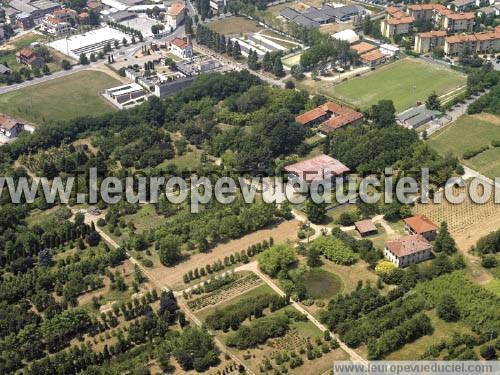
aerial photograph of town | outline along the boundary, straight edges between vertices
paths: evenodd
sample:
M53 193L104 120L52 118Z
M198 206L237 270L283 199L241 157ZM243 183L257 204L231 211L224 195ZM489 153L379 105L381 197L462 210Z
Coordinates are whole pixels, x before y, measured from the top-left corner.
M500 375L500 0L0 0L0 374L38 375L105 374L250 374Z

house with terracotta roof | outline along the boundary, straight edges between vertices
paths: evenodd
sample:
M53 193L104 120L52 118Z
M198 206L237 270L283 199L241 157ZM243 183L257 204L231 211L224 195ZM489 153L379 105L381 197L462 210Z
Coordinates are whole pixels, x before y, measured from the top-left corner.
M465 50L475 53L481 54L486 53L492 53L500 51L500 27L497 27L494 31L469 34L453 35L445 38L444 50L445 54L452 56L458 55L460 53Z
M60 36L69 33L71 30L71 24L60 19L52 15L46 15L42 20L40 26L40 30L54 36Z
M421 214L410 217L404 219L405 230L408 234L412 235L417 234L423 236L426 240L430 241L434 240L437 233L438 226L429 219L424 215L419 215Z
M338 160L323 154L318 156L292 164L284 167L285 171L287 171L290 177L299 177L307 183L309 184L314 181L318 182L327 181L332 181L337 177L342 176L350 171L350 169Z
M44 62L42 58L33 50L29 48L23 48L17 52L16 55L16 61L22 64L26 65L31 68L37 67L41 67L42 66Z
M432 255L432 245L422 236L418 234L414 234L385 242L384 256L395 265L400 268L429 259Z
M169 47L171 52L177 56L181 58L191 58L193 55L193 51L192 44L189 42L183 39L177 37L170 41L169 43Z
M351 47L349 48L358 54L358 56L363 54L374 50L377 49L377 46L373 44L362 41L362 42L349 46Z
M372 67L379 65L385 62L387 58L387 55L378 50L374 50L369 52L365 53L360 56L360 60L362 63Z
M407 15L406 17L397 18L393 17L389 17L382 20L380 26L382 35L387 38L394 38L395 36L408 34L411 30L411 27L416 18Z
M318 130L325 134L344 126L356 124L362 122L363 118L363 114L353 110L348 107L339 105L332 102L326 102L326 103L295 117L295 121L305 126L311 127L319 125Z
M2 134L8 138L14 138L18 136L24 129L24 124L9 116L4 114L0 114L0 134Z
M166 15L166 24L173 30L174 30L184 21L186 13L186 8L184 4L179 2L175 2L169 6Z
M445 38L447 36L447 32L443 30L432 30L434 31L424 32L416 34L414 44L414 51L418 53L427 53L435 48L444 46Z
M364 236L372 235L377 233L377 229L375 225L373 223L371 219L363 219L365 220L356 221L354 224L356 230L357 230L361 237L366 237Z

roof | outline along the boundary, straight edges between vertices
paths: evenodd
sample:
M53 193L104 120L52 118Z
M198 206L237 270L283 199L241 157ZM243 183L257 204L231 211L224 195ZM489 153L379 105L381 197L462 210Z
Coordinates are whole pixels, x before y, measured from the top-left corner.
M294 19L293 17L293 22L294 22L301 25L305 27L319 27L320 25L319 23L313 20L312 20L301 14L298 14Z
M475 3L475 0L453 0L453 1L449 3L457 7L465 6L470 5Z
M279 12L280 16L281 16L288 19L293 19L299 15L300 13L295 10L291 8L288 7L283 9Z
M445 37L447 34L447 32L443 30L433 30L433 31L418 33L418 36L421 38L426 38L441 37Z
M310 7L302 13L302 15L308 18L317 22L326 22L332 19L332 16L327 14L327 13L321 11L314 7Z
M61 6L57 3L53 1L47 0L38 0L33 2L32 1L31 5L41 10L46 10L59 7Z
M411 16L405 16L407 17L397 18L391 18L385 21L387 22L387 23L391 25L408 24L413 23L415 20L415 18Z
M471 12L467 12L465 13L452 13L447 15L448 18L454 20L474 20L475 18L475 13Z
M356 221L354 224L355 228L357 229L359 233L369 233L377 230L376 226L373 223L371 219L366 219L364 220Z
M356 32L351 29L346 29L332 35L333 38L341 40L346 41L349 43L354 43L358 41L359 41L359 37Z
M303 125L316 120L327 114L325 110L320 106L313 109L309 111L295 117L295 121Z
M354 50L358 55L360 55L369 51L373 50L377 48L378 47L374 45L366 42L360 42L360 43L353 45L350 46L350 49Z
M325 172L330 172L333 177L350 171L349 168L339 161L327 155L322 154L318 156L289 165L284 168L285 170L298 176L308 182L316 180L321 180L325 178Z
M334 130L345 126L358 121L363 118L363 114L359 112L351 110L349 113L342 114L331 118L320 125L319 130L325 133L328 133Z
M0 113L0 128L2 128L8 130L12 129L20 122L7 115Z
M349 16L356 15L362 12L362 10L361 9L354 5L349 5L337 7L333 7L329 5L324 5L318 10L322 13L324 13L331 17L342 18Z
M393 6L390 6L386 8L386 13L387 13L393 17L396 18L402 18L408 16L408 14L402 10L398 8Z
M53 12L54 15L63 15L65 14L76 15L77 12L72 9L66 8L61 8L63 9L58 9Z
M432 250L432 245L422 236L420 234L411 235L402 237L398 239L385 242L385 247L392 253L399 258L399 257L406 256L428 250Z
M2 64L0 64L0 74L4 74L10 72L11 70L9 68Z
M386 57L386 55L380 51L378 50L375 50L368 52L361 55L360 58L360 59L364 61L369 62L375 61Z
M176 16L185 10L185 5L180 3L173 3L168 9L168 15L175 16Z
M29 48L21 48L16 54L16 56L23 56L27 58L29 58L36 54L36 52Z
M485 14L492 14L496 12L495 8L491 6L485 6L487 7L483 7L479 9L478 8L478 12L481 12ZM499 5L500 7L500 4Z
M412 230L418 234L421 234L437 230L438 228L432 221L425 216L420 214L404 219L404 221Z
M170 42L170 43L180 48L186 48L188 45L188 43L184 40L180 38L177 37Z
M415 11L431 10L438 9L446 9L444 5L435 3L429 3L427 4L417 4L409 5L407 8L407 9Z
M445 38L445 42L449 44L482 41L486 41L500 39L500 29L497 28L495 31L470 34L453 35Z
M37 10L34 6L26 2L24 2L20 0L11 0L9 4L9 6L19 11L24 12L30 14Z

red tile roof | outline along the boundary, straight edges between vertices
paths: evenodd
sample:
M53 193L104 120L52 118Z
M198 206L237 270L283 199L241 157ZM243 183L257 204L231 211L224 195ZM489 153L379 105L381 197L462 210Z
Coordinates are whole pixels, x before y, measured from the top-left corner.
M349 110L349 112L331 118L319 126L319 130L325 133L328 133L334 130L345 126L359 121L363 119L363 114L359 112L355 111Z
M385 247L392 253L399 258L403 256L407 256L413 254L432 249L432 245L422 236L418 234L398 238L398 239L385 242Z
M364 219L366 220L361 220L354 223L355 228L357 229L359 233L363 234L364 233L368 233L372 232L377 231L376 227L373 223L371 219Z
M415 233L419 234L423 234L428 232L437 230L438 228L432 221L425 216L423 215L417 215L404 219L404 221Z
M397 18L402 18L408 16L408 14L402 10L396 7L392 6L386 8L386 12L392 17Z
M387 56L378 50L374 50L361 55L360 58L363 62L372 62L386 57Z
M387 22L387 23L392 25L407 24L413 23L415 20L415 18L411 16L406 16L408 17L398 18L391 18L385 21Z
M446 9L446 7L441 4L431 3L427 4L417 4L409 5L407 8L407 9L415 11L432 10L436 9L437 10L442 9Z
M350 49L354 50L358 55L360 55L369 51L373 50L377 48L377 46L366 42L360 42L360 43L350 46Z
M320 125L319 130L327 133L333 130L360 120L363 118L363 114L355 111L347 107L339 105L333 102L327 102L322 105L314 109L297 116L296 115L295 121L303 125L316 121L322 118L329 117Z
M295 117L295 121L303 125L307 124L320 118L323 116L327 115L326 111L320 106L313 109L309 111L299 115Z
M180 48L186 48L188 45L188 43L184 40L180 38L176 37L178 38L173 39L170 43L175 45L176 46Z
M185 5L180 3L173 3L168 9L168 14L173 16L177 16L180 13L185 10Z
M443 37L447 36L447 32L442 30L433 30L433 31L418 33L418 36L422 38Z
M447 15L448 18L454 20L474 20L475 18L475 13L471 12L466 12L468 13L452 13Z
M10 130L16 126L19 122L13 118L7 115L0 113L0 128L7 129L5 130Z
M339 161L325 154L318 156L289 165L284 168L287 172L293 173L307 182L324 179L331 172L332 177L338 176L350 171L349 168Z
M17 56L21 56L28 59L32 57L37 54L31 49L29 48L23 48L17 52L16 55Z

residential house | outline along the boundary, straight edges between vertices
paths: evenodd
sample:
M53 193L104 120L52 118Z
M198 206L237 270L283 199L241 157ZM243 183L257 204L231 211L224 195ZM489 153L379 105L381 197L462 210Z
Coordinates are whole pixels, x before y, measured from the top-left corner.
M75 11L71 9L67 8L62 8L64 9L59 9L53 12L52 15L56 18L62 22L66 22L72 25L73 26L77 24L78 22L78 13Z
M476 12L478 16L493 17L497 16L496 15L496 11L494 7L492 6L486 6L488 7L483 7L477 10Z
M333 182L334 177L342 176L350 171L349 168L339 161L327 155L322 154L318 156L292 164L284 167L284 169L291 177L298 177L309 184L313 182Z
M24 129L24 124L20 122L9 116L0 113L0 133L9 138L14 138L18 136Z
M454 0L447 4L448 9L454 10L456 12L462 12L466 10L470 9L476 6L476 1L478 0Z
M171 52L177 56L181 58L191 58L193 55L193 50L192 45L190 42L186 41L183 39L176 37L176 38L169 42L169 47Z
M391 16L388 12L388 17L382 20L380 26L382 35L387 38L394 38L395 36L404 35L408 34L415 19L414 17L406 15L407 16L402 16L398 12L396 17Z
M363 54L374 50L377 49L377 46L373 44L362 41L362 42L355 44L351 45L350 48L350 49L354 51L358 56Z
M474 27L475 21L475 16L474 12L470 12L466 13L456 13L447 15L444 19L442 28L450 33L450 34L454 33L465 32L472 32Z
M166 16L166 24L173 30L177 28L182 22L184 22L186 12L186 8L184 4L180 3L173 3L168 9Z
M332 102L327 102L322 105L295 117L295 121L305 126L311 127L314 126L319 125L319 131L323 133L328 133L342 127L353 124L360 123L363 119L363 114L344 106L342 106Z
M44 62L42 58L33 50L29 48L23 48L17 52L16 55L16 60L20 63L28 66L31 68L37 67L41 67L42 66Z
M445 38L447 36L447 32L443 30L438 30L432 31L427 32L419 33L415 36L414 51L418 53L426 53L432 50L437 47L441 47L444 46Z
M386 61L387 57L386 55L379 50L374 50L369 52L365 53L360 56L360 60L362 63L372 67L382 64Z
M56 17L52 15L46 15L43 19L40 25L40 30L54 36L59 36L67 34L71 31L71 25L69 22L65 22Z
M438 227L429 219L424 215L419 215L421 214L410 217L404 219L404 223L406 232L411 235L420 235L428 241L433 241L436 236Z
M373 223L371 219L363 219L365 220L356 221L354 224L356 230L357 230L361 237L372 235L377 233L377 229L375 225Z
M422 236L418 234L406 236L397 239L385 242L384 256L396 266L401 268L428 259L432 256L432 245Z

